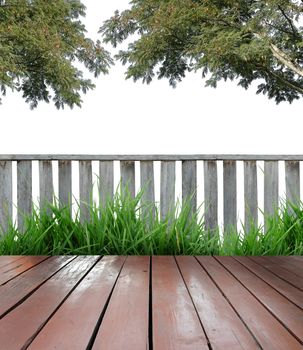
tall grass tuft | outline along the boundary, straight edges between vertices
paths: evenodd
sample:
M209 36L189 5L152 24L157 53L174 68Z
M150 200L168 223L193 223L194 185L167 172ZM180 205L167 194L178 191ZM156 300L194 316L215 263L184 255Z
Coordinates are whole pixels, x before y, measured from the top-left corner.
M66 254L89 255L93 254L106 255L293 255L303 255L303 214L302 205L296 206L290 203L284 203L279 211L273 216L266 219L267 232L263 234L263 226L256 227L252 225L249 232L245 232L244 226L241 232L233 231L221 237L218 229L212 232L205 230L204 219L199 216L200 208L195 213L191 215L189 203L185 202L181 207L179 202L164 220L160 220L159 208L152 203L141 204L142 190L132 199L128 192L123 193L117 190L113 199L106 202L105 206L88 205L89 209L90 219L84 222L80 221L80 206L78 202L74 219L70 214L68 207L60 207L57 199L41 212L34 206L32 215L25 217L25 232L19 232L15 224L11 223L7 232L0 239L0 255L62 255Z

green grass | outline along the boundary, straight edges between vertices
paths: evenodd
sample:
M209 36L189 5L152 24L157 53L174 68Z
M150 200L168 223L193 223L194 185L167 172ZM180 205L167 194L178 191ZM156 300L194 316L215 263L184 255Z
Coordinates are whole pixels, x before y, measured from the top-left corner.
M122 197L121 192L117 191L113 200L107 202L103 209L95 205L89 206L90 220L84 223L79 221L79 205L76 218L72 219L67 208L59 208L58 201L53 205L49 205L50 215L45 211L41 215L35 206L32 215L25 218L25 231L21 234L14 224L10 223L8 231L0 240L0 255L56 255L67 254L134 255L278 255L303 255L303 210L297 206L292 205L289 211L290 203L284 203L281 210L272 217L266 219L267 233L263 234L262 227L252 227L249 233L243 229L239 232L234 231L220 239L219 229L211 233L205 230L203 219L198 219L198 211L190 217L188 205L177 205L165 221L161 221L157 211L155 220L152 216L152 205L140 206L141 191L134 199L127 195Z

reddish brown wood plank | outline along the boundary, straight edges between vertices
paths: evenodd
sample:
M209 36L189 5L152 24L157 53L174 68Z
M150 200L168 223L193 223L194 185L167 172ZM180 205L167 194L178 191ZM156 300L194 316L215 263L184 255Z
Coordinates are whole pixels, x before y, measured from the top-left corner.
M15 350L26 349L35 336L64 300L65 298L99 258L95 256L80 256L67 265L48 280L34 293L20 305L0 320L0 332L1 346L5 349Z
M238 350L261 349L246 327L217 287L194 257L182 256L178 256L176 259L186 284L196 308L212 348L218 350L222 349L224 350L229 349Z
M232 257L228 256L222 256L215 258L228 270L271 312L289 331L291 333L303 344L303 311L284 297L261 279L256 276Z
M284 268L276 263L274 263L267 258L269 257L258 256L254 256L252 257L248 257L251 259L262 266L278 276L279 277L290 283L296 287L303 291L303 279L289 271Z
M48 258L47 256L29 256L24 259L18 260L16 261L12 264L7 265L0 270L0 285L4 284L5 283L23 273Z
M214 258L205 256L201 256L197 258L220 289L233 306L241 318L253 334L263 349L285 350L302 349L302 345L297 341L275 317L268 312L260 302L256 300L248 290L244 287Z
M126 257L117 256L115 257L107 256L98 262L67 299L34 340L29 347L30 350L65 349L81 350L86 349L99 318L105 306Z
M289 259L289 257L287 256L275 256L273 257L267 257L268 259L274 263L278 264L280 266L296 275L301 278L303 278L303 256L301 260L301 261Z
M148 349L148 318L149 296L149 280L150 258L146 256L129 256L126 260L115 287L107 309L96 337L93 347L94 350L99 349L122 350L135 350Z
M256 263L246 257L242 257L238 256L234 258L255 274L282 294L290 300L295 304L301 308L303 308L303 292L298 289L277 276L265 268Z
M57 271L70 262L75 257L65 256L61 256L57 257L52 257L43 262L31 269L25 272L21 275L15 278L0 288L0 318L10 309L29 294L35 290L40 285L52 275Z
M204 333L197 314L189 294L184 283L173 256L154 256L152 259L152 308L153 312L152 316L153 324L153 348L156 349L175 350L188 349L192 350L197 349L201 350L203 349L208 350L207 340Z
M20 260L24 258L23 256L14 256L12 255L8 256L4 255L6 256L0 256L0 269L5 266L15 262L18 260Z

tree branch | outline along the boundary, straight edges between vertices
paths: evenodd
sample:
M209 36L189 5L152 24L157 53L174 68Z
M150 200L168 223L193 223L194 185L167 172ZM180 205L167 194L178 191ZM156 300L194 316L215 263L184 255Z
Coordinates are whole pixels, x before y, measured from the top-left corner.
M286 66L294 72L300 76L303 77L303 69L297 64L291 61L287 54L286 54L275 45L271 43L270 46L271 51L276 59Z

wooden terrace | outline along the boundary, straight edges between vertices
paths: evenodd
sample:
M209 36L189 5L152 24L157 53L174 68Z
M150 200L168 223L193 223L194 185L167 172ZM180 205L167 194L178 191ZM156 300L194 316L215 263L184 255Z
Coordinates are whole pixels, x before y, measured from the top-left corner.
M63 349L127 349L131 350L152 349L200 349L234 349L265 349L280 350L303 349L303 257L268 257L152 256L128 256L59 256L55 257L37 256L1 256L0 261L0 350L29 349L34 350Z

